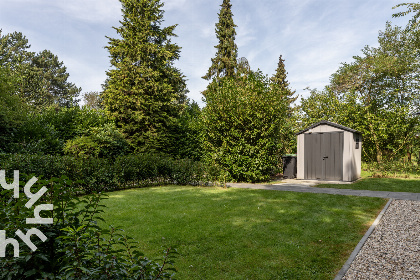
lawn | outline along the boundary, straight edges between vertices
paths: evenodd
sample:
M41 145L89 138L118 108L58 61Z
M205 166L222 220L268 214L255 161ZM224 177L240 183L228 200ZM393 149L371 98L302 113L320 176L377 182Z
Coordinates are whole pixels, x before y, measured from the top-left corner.
M366 172L362 172L362 178L352 184L346 184L342 185L338 184L323 184L317 185L314 187L345 189L363 190L380 191L403 192L420 193L420 179L406 178L375 178L369 177Z
M105 211L101 216L110 224L124 229L127 234L140 242L139 249L147 256L153 258L161 256L164 249L169 246L176 245L180 254L176 261L177 279L333 279L352 251L387 201L377 198L272 191L228 188L168 186L128 190L109 193L109 199L104 201Z

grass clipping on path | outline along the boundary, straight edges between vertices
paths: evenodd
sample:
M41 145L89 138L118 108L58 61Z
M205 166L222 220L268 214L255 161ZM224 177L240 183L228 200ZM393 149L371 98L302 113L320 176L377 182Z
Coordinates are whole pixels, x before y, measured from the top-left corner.
M104 203L106 207L102 217L110 224L124 229L128 235L133 237L140 242L138 249L150 257L160 257L165 247L176 245L180 256L176 259L177 279L333 279L352 251L386 202L385 199L348 196L270 191L264 190L233 189L168 186L112 192Z

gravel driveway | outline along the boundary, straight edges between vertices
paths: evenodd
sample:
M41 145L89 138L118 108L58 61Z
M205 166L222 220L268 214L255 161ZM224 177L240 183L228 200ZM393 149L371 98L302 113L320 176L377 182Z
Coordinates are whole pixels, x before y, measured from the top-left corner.
M405 279L420 279L420 201L399 200L392 201L380 222L364 244L361 250L342 279Z

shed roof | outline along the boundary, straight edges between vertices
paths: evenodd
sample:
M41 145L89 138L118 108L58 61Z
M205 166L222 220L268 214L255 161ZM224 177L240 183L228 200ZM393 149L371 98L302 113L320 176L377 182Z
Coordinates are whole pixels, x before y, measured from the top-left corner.
M295 134L296 135L298 135L307 132L307 131L316 127L320 125L328 125L342 130L347 131L354 133L362 134L362 133L358 131L335 123L324 120L318 122L303 130L302 130Z

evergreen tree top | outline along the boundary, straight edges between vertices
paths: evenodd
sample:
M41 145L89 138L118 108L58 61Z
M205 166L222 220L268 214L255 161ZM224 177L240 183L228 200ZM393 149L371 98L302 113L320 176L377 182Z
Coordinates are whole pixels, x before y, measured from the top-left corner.
M203 79L210 80L215 77L218 78L226 76L229 77L234 77L236 72L237 64L237 47L234 41L235 41L236 32L235 27L237 27L234 23L233 18L233 14L231 10L232 4L231 6L230 0L223 0L221 7L220 13L218 14L219 18L219 22L216 25L216 35L220 43L215 47L217 50L215 58L211 59L212 63L206 75L202 77Z
M285 61L282 57L282 55L280 55L277 70L276 68L276 72L270 79L272 83L279 86L283 91L288 98L289 96L290 103L296 100L298 98L293 96L295 92L296 91L292 91L289 87L289 83L286 78L288 73L286 72L285 67L284 61Z
M120 22L120 26L114 28L120 36L116 38L107 37L110 41L107 47L113 68L106 73L108 77L102 97L104 110L115 121L118 128L124 133L131 144L137 151L145 151L156 150L165 151L170 145L170 131L174 125L185 103L186 87L184 77L179 69L174 67L174 63L180 56L180 47L171 41L176 25L162 27L164 10L162 0L119 0L122 4L122 14L123 18Z
M122 10L123 20L120 21L121 26L117 27L113 27L122 38L113 38L107 37L110 45L106 47L110 53L111 57L111 64L117 68L124 62L153 68L163 64L172 65L174 60L179 59L181 48L175 44L171 43L171 37L176 37L174 30L177 25L173 25L166 27L161 27L163 20L164 11L162 9L164 4L159 0L119 0L122 4Z
M284 61L285 61L282 57L282 55L280 55L277 69L275 74L271 79L272 82L284 88L288 88L289 84L289 83L286 79L288 73L286 72L285 67Z

